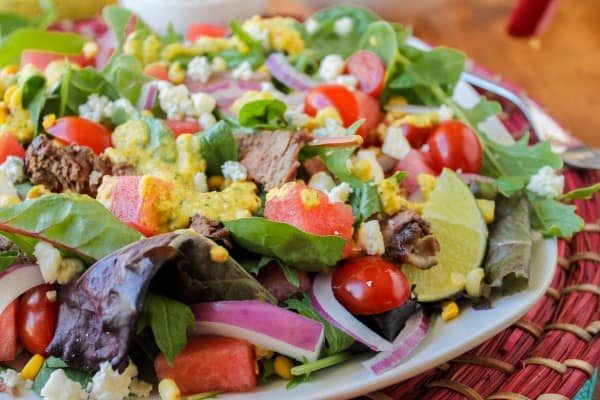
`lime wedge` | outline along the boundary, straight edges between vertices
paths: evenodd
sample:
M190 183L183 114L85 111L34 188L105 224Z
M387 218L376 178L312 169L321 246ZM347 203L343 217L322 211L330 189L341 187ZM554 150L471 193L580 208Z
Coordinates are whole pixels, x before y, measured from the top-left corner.
M444 169L424 208L423 217L432 225L432 230L440 245L439 264L427 270L419 269L409 265L403 265L402 269L411 284L415 284L419 301L429 302L447 298L463 290L466 277L469 271L479 267L485 254L487 239L487 227L473 195L461 179L452 170Z

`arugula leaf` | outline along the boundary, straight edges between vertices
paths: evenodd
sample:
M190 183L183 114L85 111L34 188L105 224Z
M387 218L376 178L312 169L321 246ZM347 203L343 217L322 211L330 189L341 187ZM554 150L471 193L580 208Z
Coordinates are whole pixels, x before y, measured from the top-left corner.
M111 65L105 73L105 77L113 86L117 88L121 96L127 98L132 104L136 104L140 96L143 85L153 79L143 73L143 65L134 55L120 55L115 57Z
M1 272L10 267L19 256L19 252L16 250L12 250L1 253L0 254L0 272Z
M350 199L350 203L352 206L352 213L355 218L355 225L358 225L373 215L382 211L382 207L377 190L377 187L368 183L364 183L358 187L354 187Z
M35 378L32 389L37 395L41 397L41 391L46 384L53 372L58 369L62 369L68 378L81 384L81 386L85 389L91 381L92 377L90 374L70 368L68 366L65 362L58 358L51 356L45 360L40 370Z
M299 29L304 36L307 48L314 49L316 57L320 59L330 54L338 54L345 58L349 56L356 51L358 43L363 35L367 30L370 24L379 20L377 16L368 10L351 6L344 5L330 7L317 12L310 17L319 23L319 29L310 35L303 29ZM348 16L353 22L353 30L346 35L341 36L336 33L334 29L335 21Z
M286 104L282 101L278 99L262 99L248 102L241 107L239 114L239 121L242 126L248 128L264 129L269 130L274 130L286 128L288 125L283 116L286 109Z
M146 301L144 312L149 318L149 324L152 330L157 346L166 357L171 366L174 359L183 349L187 343L187 329L191 327L195 326L195 318L189 306L183 303L152 293L150 293Z
M38 198L29 200L12 206L0 208L0 233L6 236L14 242L26 253L31 255L34 247L38 240L45 240L60 248L76 255L88 262L99 259L128 244L140 239L140 234L114 217L103 205L88 196L73 194L51 194Z
M412 87L438 85L444 88L445 94L451 94L459 79L464 67L466 58L464 54L456 50L442 47L439 47L424 53L415 63L411 63L400 75L390 82L389 86L395 89L414 88Z
M221 175L221 165L227 161L237 161L238 157L238 152L237 143L230 127L225 121L219 121L215 126L199 134L201 142L200 150L203 158L206 162L206 173L209 175Z
M576 207L560 203L552 199L544 198L539 198L530 192L526 192L530 201L531 211L531 222L533 228L539 230L546 236L555 236L568 238L583 228L584 222L576 213Z
M377 21L372 23L371 23L358 44L358 48L364 50L370 50L378 56L388 71L395 63L395 57L398 47L397 35L395 30L389 22L385 21Z
M354 339L331 324L320 315L314 308L311 303L310 299L306 293L301 293L299 300L295 298L288 299L285 303L287 309L295 311L306 317L322 323L324 327L325 342L321 352L321 356L324 357L330 356L341 352L349 348L354 343Z
M567 201L579 199L587 200L591 198L595 192L600 191L600 183L595 184L587 187L575 189L556 198L558 199L556 200Z
M529 177L535 174L544 166L549 166L554 169L558 169L562 167L562 160L557 154L552 151L550 140L546 140L538 143L532 146L528 146L529 135L526 135L516 143L509 145L504 145L496 142L484 136L482 138L486 148L490 151L499 170L495 170L488 168L484 164L483 173L496 178L502 176L512 176Z
M507 197L511 197L515 194L524 189L527 182L527 178L522 176L499 176L495 181L498 190L503 196Z
M337 263L342 258L342 251L345 245L345 240L337 236L323 236L306 233L289 224L273 221L258 217L251 217L223 222L231 234L234 241L242 247L252 252L276 258L285 264L307 271L314 272L323 271Z
M0 67L12 64L19 64L22 51L26 49L31 50L40 50L65 54L80 54L86 39L85 37L71 33L63 33L30 28L24 28L15 31L0 42Z

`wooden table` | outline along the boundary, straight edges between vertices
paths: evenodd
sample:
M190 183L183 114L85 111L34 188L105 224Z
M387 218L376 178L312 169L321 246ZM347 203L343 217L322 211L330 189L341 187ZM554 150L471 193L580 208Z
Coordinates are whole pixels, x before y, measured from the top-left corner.
M460 49L479 64L495 72L524 89L527 93L542 104L568 130L588 143L600 148L600 3L596 0L571 0L562 2L552 23L544 34L538 40L517 39L509 37L505 32L506 22L515 0L419 0L419 11L412 10L408 0L398 0L399 5L385 11L385 18L411 24L416 35L434 45L446 45ZM271 0L269 7L272 12L285 12L308 16L313 10L297 0ZM431 3L425 8L421 2Z

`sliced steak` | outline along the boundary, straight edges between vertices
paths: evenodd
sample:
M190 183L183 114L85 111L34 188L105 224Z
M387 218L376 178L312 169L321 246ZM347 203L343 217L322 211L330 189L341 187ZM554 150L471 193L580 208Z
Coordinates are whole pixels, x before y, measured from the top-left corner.
M97 188L101 183L103 175L127 175L133 173L133 167L124 165L115 165L107 158L94 154L90 148L73 144L62 146L45 136L41 135L34 139L27 150L25 158L26 169L31 181L36 184L42 184L47 187L53 192L59 192L70 190L81 194L85 194L95 197L97 193Z
M229 247L233 247L228 230L221 222L196 214L191 217L190 228L202 235Z
M237 137L238 141L239 153L240 162L247 168L249 177L256 182L263 185L264 190L269 190L273 188L295 179L297 170L300 166L298 159L298 155L303 145L303 141L300 135L290 131L266 131L254 134L242 135Z
M396 263L406 263L422 269L427 269L437 264L438 260L439 246L438 242L432 233L430 224L426 221L417 213L411 210L402 210L390 218L380 221L380 225L384 239L385 247L385 257Z

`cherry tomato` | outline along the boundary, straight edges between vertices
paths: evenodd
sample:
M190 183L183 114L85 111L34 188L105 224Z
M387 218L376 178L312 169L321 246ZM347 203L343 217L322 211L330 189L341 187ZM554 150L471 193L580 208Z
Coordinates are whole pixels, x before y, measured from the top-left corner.
M355 53L349 57L346 63L346 71L358 80L360 90L369 95L370 96L377 98L383 89L385 77L385 68L379 57L373 52L366 50L362 50Z
M358 119L359 113L359 108L357 100L354 94L344 86L335 84L326 84L314 87L310 89L305 99L305 112L311 116L315 116L319 110L332 106L336 108L342 119L345 127L348 127Z
M144 74L145 74L158 80L168 81L168 65L163 62L154 62L146 65L143 70Z
M177 137L182 134L189 133L195 133L200 132L201 128L198 122L194 120L185 120L181 121L175 120L170 120L166 119L168 120L164 120L165 124L170 128L173 133L175 137Z
M55 285L43 284L27 291L22 297L18 307L17 318L17 328L19 339L25 349L32 353L36 354L47 355L46 349L54 335L57 321L58 307L58 303L56 300L52 301L48 298L47 293L56 289Z
M106 148L111 146L111 135L110 131L100 124L80 117L72 116L58 118L54 125L47 129L47 132L54 137L59 139L69 144L74 143L84 146L90 147L96 154L101 154Z
M228 35L229 31L228 29L219 25L211 24L199 24L191 24L188 28L186 35L186 39L190 42L194 42L199 38L205 36L219 38L224 37Z
M364 119L365 121L358 129L357 134L363 137L363 138L367 144L374 144L377 140L376 135L371 135L381 120L382 116L378 100L358 90L353 92L358 104L358 110L359 114L357 119Z
M407 278L395 265L379 257L371 256L363 256L348 260L336 268L333 274L332 286L335 297L351 313L359 315L369 315L382 313L403 305L408 299L410 295L410 290Z
M439 173L445 167L455 170L461 169L464 173L478 173L481 168L483 159L482 152L482 148L476 133L469 127L461 122L453 120L449 120L441 123L437 126L427 139L427 143L429 147L428 153L431 167Z
M410 124L402 124L401 128L404 135L412 148L419 149L424 145L427 139L434 128L433 126L428 126L420 127L416 125Z
M65 54L53 52L34 50L24 50L21 55L21 67L22 67L28 64L32 64L40 70L43 71L51 62L56 61L68 60L70 63L75 64L81 67L95 66L95 57L88 58L80 54Z
M25 158L25 149L20 143L13 135L8 132L0 133L0 164L4 163L8 156L13 156L21 158Z

